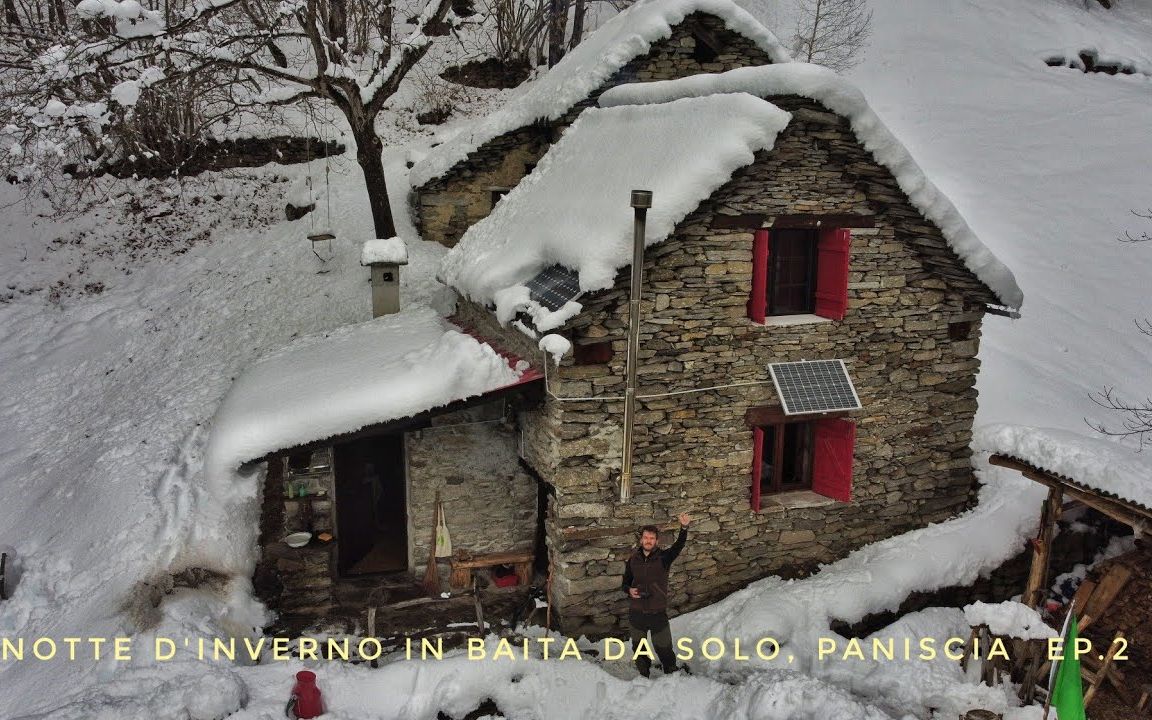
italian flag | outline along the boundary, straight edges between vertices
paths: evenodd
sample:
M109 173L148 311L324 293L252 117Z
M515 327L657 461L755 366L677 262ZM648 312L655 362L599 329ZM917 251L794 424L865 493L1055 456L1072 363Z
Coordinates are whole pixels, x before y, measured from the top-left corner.
M1059 720L1086 720L1079 658L1074 654L1078 630L1078 624L1075 616L1074 607L1070 607L1063 629L1063 660L1054 660L1049 681L1049 701ZM1049 717L1046 711L1045 718Z

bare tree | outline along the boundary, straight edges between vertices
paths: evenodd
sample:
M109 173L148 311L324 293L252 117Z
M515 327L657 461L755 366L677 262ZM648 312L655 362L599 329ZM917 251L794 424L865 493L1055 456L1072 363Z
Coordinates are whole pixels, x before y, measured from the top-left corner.
M488 36L495 57L505 64L527 63L531 52L548 22L547 6L544 0L493 0L489 6L494 25Z
M849 69L859 62L861 53L871 33L871 11L867 9L866 0L798 0L798 16L793 42L793 53L795 57L810 63L820 64L841 72Z
M548 66L553 67L561 60L566 51L565 36L567 31L568 11L571 0L548 0Z
M1138 439L1141 448L1152 444L1152 396L1140 401L1130 401L1119 396L1113 387L1105 387L1101 392L1089 394L1090 399L1102 407L1119 415L1120 419L1118 424L1084 420L1093 429L1103 434L1116 437L1133 437ZM1117 240L1128 243L1152 242L1152 233L1145 230L1134 236L1129 230ZM1152 319L1135 320L1136 328L1145 335L1152 337ZM1131 211L1135 216L1152 221L1152 208L1143 212Z
M77 16L73 31L46 32L10 21L0 33L0 111L7 111L10 121L0 130L3 170L19 181L63 167L61 160L78 155L103 161L152 153L163 139L132 129L161 107L185 124L192 122L170 103L157 102L164 92L179 95L183 88L211 86L208 118L240 109L319 101L341 111L357 144L357 161L363 171L376 234L384 238L395 235L375 121L407 75L431 47L433 29L444 26L452 0L429 0L406 35L394 37L392 0L214 0L146 10L137 3L82 0L73 11ZM365 53L357 54L349 46L348 31L372 21Z

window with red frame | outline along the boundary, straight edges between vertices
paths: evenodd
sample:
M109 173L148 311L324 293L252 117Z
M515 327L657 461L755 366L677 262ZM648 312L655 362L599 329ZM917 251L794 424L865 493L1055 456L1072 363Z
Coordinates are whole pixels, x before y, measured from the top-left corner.
M758 426L753 429L753 458L751 504L754 511L760 511L762 496L797 490L808 490L842 502L851 501L852 473L855 439L855 423L838 418L826 418L812 421L786 422Z
M836 320L843 319L847 308L847 293L851 232L844 228L822 229L782 228L756 231L753 243L753 279L747 310L749 318L763 324L768 316L811 314Z

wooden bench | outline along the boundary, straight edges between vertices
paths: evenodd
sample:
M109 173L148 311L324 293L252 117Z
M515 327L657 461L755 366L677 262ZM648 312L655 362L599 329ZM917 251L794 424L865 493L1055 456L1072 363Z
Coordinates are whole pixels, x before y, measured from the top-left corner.
M534 560L534 555L532 551L518 551L497 553L477 554L460 551L451 557L451 569L450 584L455 589L462 589L470 587L472 582L472 570L479 568L490 568L501 565L512 565L515 569L519 584L523 586L530 585L532 578L532 567Z

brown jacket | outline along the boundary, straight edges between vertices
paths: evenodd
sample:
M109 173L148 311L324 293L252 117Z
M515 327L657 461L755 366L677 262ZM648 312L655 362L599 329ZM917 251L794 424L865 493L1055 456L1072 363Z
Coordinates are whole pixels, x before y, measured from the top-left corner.
M675 542L668 549L654 548L647 556L641 547L635 548L627 561L621 587L627 595L632 587L638 588L645 597L637 598L629 598L629 611L648 613L661 612L667 609L669 569L673 561L678 557L686 542L687 528L682 527Z

